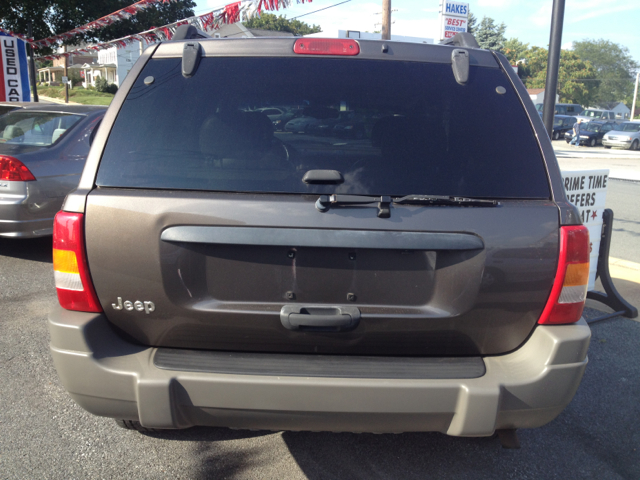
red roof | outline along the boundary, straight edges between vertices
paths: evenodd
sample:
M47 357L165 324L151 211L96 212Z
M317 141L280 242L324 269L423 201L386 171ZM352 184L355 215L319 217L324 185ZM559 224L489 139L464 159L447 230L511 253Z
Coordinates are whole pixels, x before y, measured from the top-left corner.
M527 89L527 92L531 95L537 95L545 91L544 90L543 88L539 88L537 89Z

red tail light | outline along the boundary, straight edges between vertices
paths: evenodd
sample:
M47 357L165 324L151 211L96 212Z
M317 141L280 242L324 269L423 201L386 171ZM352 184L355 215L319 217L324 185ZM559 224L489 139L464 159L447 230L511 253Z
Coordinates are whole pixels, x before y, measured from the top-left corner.
M19 160L13 157L9 156L0 155L0 180L19 181L34 181L36 179L29 169Z
M583 310L586 297L589 274L589 259L590 247L588 229L583 226L569 226L560 228L560 248L557 272L550 296L539 320L538 324L568 324L577 322L580 318Z
M317 55L330 55L351 56L358 55L360 51L359 45L354 39L333 39L311 38L306 37L296 40L294 47L294 53L298 54Z
M53 263L56 289L60 305L64 308L70 310L90 312L103 312L96 294L88 270L84 240L84 214L64 212L60 211L56 215L54 221L53 244Z

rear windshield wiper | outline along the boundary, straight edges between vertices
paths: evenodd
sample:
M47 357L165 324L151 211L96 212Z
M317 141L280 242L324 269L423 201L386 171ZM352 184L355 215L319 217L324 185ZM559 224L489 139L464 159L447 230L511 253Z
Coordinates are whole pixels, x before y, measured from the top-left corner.
M321 195L316 202L315 207L321 212L327 212L331 206L346 205L364 205L378 203L378 212L377 216L381 218L390 218L390 210L391 196L366 196L354 195L334 194L332 195Z
M468 206L498 206L499 202L496 200L481 199L465 197L432 195L406 195L408 196L393 200L393 204L418 205L445 205Z
M409 195L393 200L388 196L369 196L338 194L331 195L321 195L316 202L315 206L321 212L327 212L331 206L350 205L365 205L378 203L378 217L383 218L390 218L390 204L421 205L444 205L467 206L479 206L486 207L499 205L498 201L494 200L480 199L452 196L426 195Z

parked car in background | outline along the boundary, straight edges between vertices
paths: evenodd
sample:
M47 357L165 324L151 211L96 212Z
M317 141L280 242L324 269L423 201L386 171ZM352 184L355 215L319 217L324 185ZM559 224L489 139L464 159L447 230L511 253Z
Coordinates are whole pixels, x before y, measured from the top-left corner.
M70 106L34 104L30 107L12 111L0 116L0 236L11 237L36 237L52 234L54 216L59 211L65 197L70 191L76 188L89 151L92 133L104 115L107 107L76 105Z
M287 132L298 133L309 133L313 127L319 120L318 118L311 116L304 115L300 117L295 118L286 123L284 130Z
M604 135L602 142L605 148L609 148L613 147L632 150L640 150L640 122L632 122L623 123Z
M339 134L340 130L335 128L340 124L343 125L349 124L356 115L356 113L352 111L339 111L335 110L335 114L328 118L322 118L313 124L309 126L308 133L316 135L322 135L326 136Z
M361 139L365 138L367 133L363 116L353 113L338 121L333 128L334 135L344 138L350 138Z
M29 106L38 105L37 103L27 102L0 102L0 115L7 113L14 110L24 108Z
M617 127L617 124L612 122L592 121L591 122L583 123L580 129L580 139L579 144L594 147L598 144L602 143L603 135ZM574 134L572 129L565 133L565 139L568 144L573 139Z
M595 120L607 121L616 122L617 118L615 112L610 110L590 109L586 109L582 113L576 117L584 121L589 122Z
M557 140L564 136L566 132L572 129L577 120L575 116L557 115L554 118L552 137L553 140Z
M285 125L292 119L302 115L302 109L296 108L274 107L258 108L256 111L267 115L272 122L275 130L278 131L284 131Z
M569 104L557 103L555 106L555 114L561 115L565 115L574 116L579 115L583 111L583 107L578 104ZM540 104L536 104L536 110L542 115L544 107L542 103L538 103Z

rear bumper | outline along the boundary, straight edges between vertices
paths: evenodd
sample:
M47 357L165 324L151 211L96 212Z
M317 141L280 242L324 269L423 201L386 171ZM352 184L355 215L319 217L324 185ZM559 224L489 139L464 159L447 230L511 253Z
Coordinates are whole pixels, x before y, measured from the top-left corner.
M27 182L10 181L0 182L0 227L0 237L21 237L28 238L53 234L53 217L47 218L50 210L50 201L35 202L30 200ZM62 203L61 199L57 203Z
M631 148L632 140L626 140L628 141L620 140L612 140L605 138L604 138L602 142L603 145L606 146L617 148L627 149Z
M554 419L573 398L586 367L590 330L585 321L565 326L539 326L521 348L507 355L483 358L487 372L479 378L431 379L346 378L225 374L159 369L154 364L155 349L128 343L115 333L103 315L65 311L58 307L49 316L52 356L62 383L77 403L93 414L116 418L139 420L145 427L166 428L184 428L195 425L222 426L251 429L377 432L437 431L456 436L489 436L497 429L538 427Z

